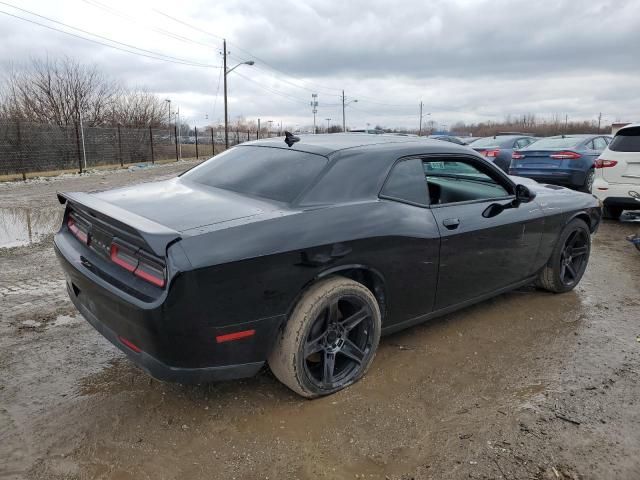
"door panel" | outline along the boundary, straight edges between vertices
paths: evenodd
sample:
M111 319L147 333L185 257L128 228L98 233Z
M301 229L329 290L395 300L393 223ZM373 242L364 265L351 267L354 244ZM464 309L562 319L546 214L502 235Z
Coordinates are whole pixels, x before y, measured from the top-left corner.
M492 218L483 218L482 213L494 200L469 204L434 206L432 210L441 233L440 263L435 308L440 309L471 299L517 282L531 275L544 224L541 210L534 201L516 208L506 210ZM446 223L457 223L457 226L447 228Z

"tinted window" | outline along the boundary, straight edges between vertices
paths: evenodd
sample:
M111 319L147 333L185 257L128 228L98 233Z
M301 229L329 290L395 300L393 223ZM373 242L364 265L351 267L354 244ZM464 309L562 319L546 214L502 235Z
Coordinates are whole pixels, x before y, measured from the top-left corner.
M534 143L531 148L537 149L550 149L571 148L575 147L583 141L583 138L579 137L559 137L550 137L541 139Z
M622 129L617 133L609 145L609 149L613 151L628 152L640 152L640 127L632 127L630 128Z
M429 195L431 204L446 204L467 201L486 200L508 196L509 192L489 171L464 160L452 160L444 159L440 161L424 160L423 167L425 172Z
M244 194L261 197L284 202L291 202L311 183L325 166L328 161L324 156L277 148L257 147L236 147L216 156L184 174L183 179Z
M411 159L399 162L393 169L382 190L382 194L387 197L406 201L422 205L428 205L427 194L427 190L425 182L425 175L422 166L422 162L418 159Z
M602 137L598 137L593 140L594 148L596 150L600 151L604 150L607 146L607 144L604 138Z
M529 139L523 138L522 139L518 139L515 143L515 148L523 148L530 144L531 142Z

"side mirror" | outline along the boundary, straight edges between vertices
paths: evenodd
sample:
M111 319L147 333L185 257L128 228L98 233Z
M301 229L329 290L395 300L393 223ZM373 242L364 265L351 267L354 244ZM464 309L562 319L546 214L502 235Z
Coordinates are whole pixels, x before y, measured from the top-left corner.
M517 184L515 190L515 197L516 195L515 201L519 203L528 203L534 200L537 194L526 186L521 184Z

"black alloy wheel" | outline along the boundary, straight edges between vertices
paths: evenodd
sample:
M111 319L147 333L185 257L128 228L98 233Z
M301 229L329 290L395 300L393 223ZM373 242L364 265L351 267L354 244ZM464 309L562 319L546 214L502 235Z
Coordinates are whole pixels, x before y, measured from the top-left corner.
M561 256L560 279L565 286L573 286L579 281L586 266L588 259L587 255L589 251L589 235L583 230L575 230L568 237L564 245Z
M367 304L361 298L349 295L333 299L320 313L313 322L304 345L304 359L305 373L311 382L324 389L332 389L341 385L351 383L358 374L373 345L374 336L373 313Z
M319 281L306 290L298 301L277 338L268 358L269 366L276 377L293 391L306 398L314 398L334 393L360 380L373 362L380 338L382 327L382 318L378 302L372 291L361 283L345 277L333 276Z

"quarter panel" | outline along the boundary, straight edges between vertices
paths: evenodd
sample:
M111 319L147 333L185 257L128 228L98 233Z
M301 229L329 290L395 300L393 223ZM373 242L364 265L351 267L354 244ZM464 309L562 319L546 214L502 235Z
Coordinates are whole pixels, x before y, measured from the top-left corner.
M287 314L301 291L325 271L344 265L363 265L379 272L384 277L387 315L385 325L427 313L432 310L435 292L440 238L430 209L383 200L312 210L184 239L181 243L195 270L184 274L185 285L177 295L181 297L192 321L216 326L237 324L257 319Z

